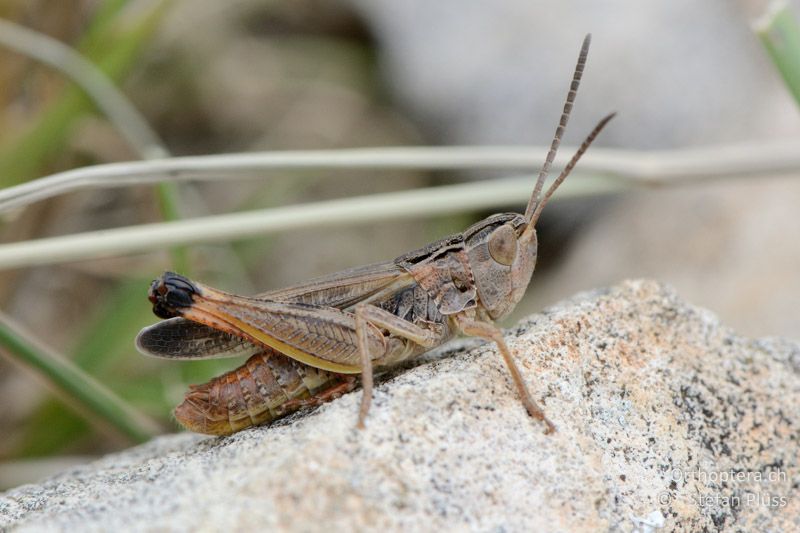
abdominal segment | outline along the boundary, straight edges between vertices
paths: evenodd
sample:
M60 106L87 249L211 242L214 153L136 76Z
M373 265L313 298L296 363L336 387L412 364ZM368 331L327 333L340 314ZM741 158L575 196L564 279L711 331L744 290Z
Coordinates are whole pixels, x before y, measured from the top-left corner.
M273 421L289 414L304 406L322 403L354 388L356 381L355 377L321 370L300 363L271 349L251 356L243 365L204 384L191 386L183 402L175 409L174 414L178 422L190 431L213 435L228 435L245 428Z

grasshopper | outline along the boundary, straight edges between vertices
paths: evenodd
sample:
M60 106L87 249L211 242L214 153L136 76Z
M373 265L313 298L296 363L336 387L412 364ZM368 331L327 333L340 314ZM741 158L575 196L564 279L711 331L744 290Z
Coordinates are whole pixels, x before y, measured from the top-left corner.
M244 365L205 384L192 387L174 415L189 430L216 435L229 434L249 426L271 421L302 407L322 403L356 388L359 373L363 391L356 425L363 429L373 393L373 371L385 370L444 343L459 333L495 342L528 414L543 423L547 434L556 429L532 397L499 328L493 322L507 316L525 294L537 260L536 222L548 201L613 115L608 115L597 124L550 187L541 194L569 117L586 62L590 40L588 34L583 43L561 117L525 212L494 214L459 233L388 261L342 271L301 284L248 297L225 293L168 271L152 283L148 294L156 315L167 320L141 330L136 345L142 353L158 357L182 359L251 355Z

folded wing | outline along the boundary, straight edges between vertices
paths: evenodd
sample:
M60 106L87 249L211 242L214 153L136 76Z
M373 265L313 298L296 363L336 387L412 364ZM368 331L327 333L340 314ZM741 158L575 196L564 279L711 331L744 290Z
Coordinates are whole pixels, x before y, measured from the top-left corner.
M244 339L183 318L172 318L147 327L141 330L136 339L136 347L142 354L155 357L174 359L200 359L245 356L251 356L264 349Z

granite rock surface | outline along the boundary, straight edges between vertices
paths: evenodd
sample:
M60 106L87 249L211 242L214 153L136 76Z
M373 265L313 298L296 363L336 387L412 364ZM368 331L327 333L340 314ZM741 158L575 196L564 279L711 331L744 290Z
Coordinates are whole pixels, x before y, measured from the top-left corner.
M352 530L595 531L800 530L800 410L800 345L782 339L742 339L709 312L684 303L671 288L649 281L628 281L612 288L582 294L521 322L506 334L533 392L559 430L549 437L523 410L502 362L492 345L465 340L424 359L421 365L399 372L379 385L365 432L354 430L359 392L267 427L252 428L225 439L184 434L171 435L62 473L41 483L19 487L0 496L0 528L27 530L134 530L319 531Z

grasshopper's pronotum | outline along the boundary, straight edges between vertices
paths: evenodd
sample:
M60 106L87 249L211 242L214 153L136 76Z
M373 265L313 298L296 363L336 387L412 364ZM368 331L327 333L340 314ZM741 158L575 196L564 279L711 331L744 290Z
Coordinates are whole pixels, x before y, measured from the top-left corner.
M387 262L350 269L294 286L249 297L225 293L169 272L153 282L149 294L156 316L169 319L144 329L137 337L137 348L148 356L183 359L252 355L244 365L201 386L193 386L175 413L177 420L192 431L222 435L278 418L305 405L319 404L355 388L358 373L364 389L357 424L362 428L371 402L374 369L384 369L436 347L459 333L495 341L528 413L545 424L548 433L555 429L531 395L495 321L509 315L524 294L536 265L537 239L535 225L545 205L613 114L602 118L544 195L543 187L569 117L587 57L590 37L585 37L560 121L524 215L515 213L494 214L463 231Z

